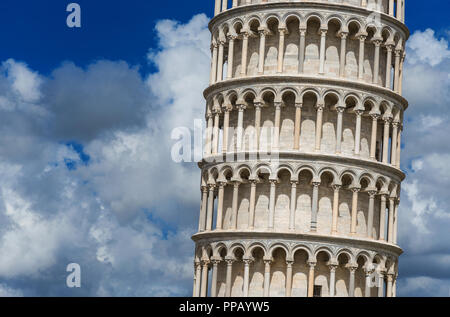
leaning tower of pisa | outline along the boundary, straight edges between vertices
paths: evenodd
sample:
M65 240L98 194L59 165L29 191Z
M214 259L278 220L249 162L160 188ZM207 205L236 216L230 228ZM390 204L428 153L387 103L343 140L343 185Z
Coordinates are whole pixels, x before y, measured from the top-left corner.
M399 255L403 252L397 244L398 211L401 183L405 177L400 167L401 138L404 112L408 105L402 94L402 75L406 41L410 33L404 24L405 0L215 0L215 17L209 24L212 35L212 67L209 87L205 90L207 131L204 158L201 163L201 203L198 233L193 236L196 246L195 254L194 297L213 297L334 297L395 297Z

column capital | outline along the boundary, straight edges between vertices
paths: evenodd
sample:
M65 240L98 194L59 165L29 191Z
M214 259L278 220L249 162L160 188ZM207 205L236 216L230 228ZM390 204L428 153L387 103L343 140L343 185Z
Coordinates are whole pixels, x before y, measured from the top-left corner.
M225 262L228 263L226 264L230 266L231 265L235 262L235 258L234 257L226 256L225 258Z
M291 182L290 182L292 187L294 187L298 186L299 182L296 180L291 180Z
M236 104L236 107L239 112L243 111L248 107L243 103L238 103L240 104Z
M213 190L215 190L216 186L216 184L208 184L208 187L210 191Z
M346 265L346 267L350 272L351 273L356 273L354 272L358 269L358 265L355 263L350 263Z
M331 186L334 191L339 191L342 187L342 185L340 184L332 184Z
M268 29L263 27L259 27L261 28L258 28L258 32L261 37L270 35L273 33Z
M254 106L257 110L259 107L259 109L263 107L263 103L260 101L256 101L255 103L254 101Z
M333 263L329 263L328 266L330 270L330 272L335 272L339 265L337 262L331 262Z
M324 103L320 102L319 101L316 105L316 109L319 111L323 111L324 107Z
M325 36L326 36L326 35L328 31L328 29L323 27L322 26L319 30L319 32L322 37Z
M376 196L377 192L377 190L368 190L368 192L367 192L370 198L374 198Z
M208 186L201 186L201 192L203 193L207 193L208 191Z
M384 46L388 52L392 52L393 51L395 46L394 47L394 43L390 42L389 42L384 45Z
M287 27L281 26L283 27L279 27L278 30L280 33L280 34L284 34L283 35L287 33L288 31Z
M372 39L372 43L377 47L380 47L381 46L383 42L383 38L379 37L374 38Z
M370 115L373 121L378 121L381 115L378 113L370 113Z
M294 260L286 260L286 263L288 267L291 266L291 268L294 263Z
M303 103L301 102L296 102L295 105L296 108L298 108L302 109L303 105Z
M338 105L340 106L336 106L335 108L338 114L339 113L341 114L344 113L346 108L344 107L346 106L344 106Z
M231 41L235 41L238 37L238 35L234 34L231 34L227 35L228 40Z
M281 108L283 103L278 101L276 102L274 102L274 107L277 108Z
M254 258L250 257L245 257L247 258L243 258L243 260L244 264L249 265L253 262L254 262Z
M383 117L383 120L385 124L391 124L392 120L393 121L392 117Z
M209 259L202 259L201 261L201 265L204 266L209 266L211 262Z
M341 38L342 39L347 39L349 33L346 31L339 31L337 34L337 36Z
M361 188L359 187L354 186L354 187L349 188L351 192L352 191L354 193L359 193L361 190Z
M321 182L315 181L312 182L313 187L319 187L321 184Z
M308 266L311 268L315 268L316 264L317 266L317 261L314 261L310 260L312 261L307 261Z

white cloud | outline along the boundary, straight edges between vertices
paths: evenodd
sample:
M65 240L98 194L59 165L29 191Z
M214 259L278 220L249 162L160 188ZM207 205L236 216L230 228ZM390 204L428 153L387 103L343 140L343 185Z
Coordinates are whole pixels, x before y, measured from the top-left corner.
M450 57L450 52L448 49L448 42L444 38L438 39L435 36L435 32L431 29L426 29L424 32L416 31L410 38L407 43L407 48L410 49L410 54L408 58L408 62L412 64L425 63L434 66L438 65L446 59Z

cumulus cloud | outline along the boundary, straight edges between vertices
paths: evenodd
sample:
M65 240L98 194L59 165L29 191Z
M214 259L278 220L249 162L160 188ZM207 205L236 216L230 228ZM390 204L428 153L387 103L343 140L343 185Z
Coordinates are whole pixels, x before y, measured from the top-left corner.
M158 46L149 50L148 61L157 67L158 71L145 77L141 76L138 68L123 61L98 61L86 67L80 67L72 63L64 63L48 76L43 76L23 63L12 59L3 63L0 77L0 170L0 296L42 295L155 296L189 295L192 282L193 244L189 238L194 233L199 204L199 177L197 164L177 164L171 161L172 129L183 126L192 129L194 121L203 115L204 101L201 93L207 84L209 69L207 16L199 15L186 24L166 20L157 24ZM73 290L65 287L66 265L73 262L80 263L82 270L82 289Z

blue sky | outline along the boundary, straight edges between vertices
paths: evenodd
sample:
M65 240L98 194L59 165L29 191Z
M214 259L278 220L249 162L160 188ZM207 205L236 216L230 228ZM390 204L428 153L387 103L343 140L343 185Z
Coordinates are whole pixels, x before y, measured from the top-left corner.
M65 26L67 0L1 0L0 6L0 180L0 295L27 296L75 295L94 296L114 295L133 296L189 296L191 292L193 243L189 240L196 228L200 197L198 187L199 171L195 164L176 164L170 159L171 132L174 127L192 126L193 120L202 117L204 109L203 90L208 85L210 35L206 27L215 1L125 1L79 0L82 10L82 29L70 29ZM398 295L403 296L450 296L449 204L450 170L449 120L450 63L448 10L450 2L440 0L423 1L408 0L407 5L407 23L412 35L407 47L408 56L405 68L405 94L410 103L406 119L402 165L408 177L402 188L399 240L406 253L401 257ZM78 262L82 267L84 277L81 290L65 288L65 266L71 262Z

